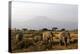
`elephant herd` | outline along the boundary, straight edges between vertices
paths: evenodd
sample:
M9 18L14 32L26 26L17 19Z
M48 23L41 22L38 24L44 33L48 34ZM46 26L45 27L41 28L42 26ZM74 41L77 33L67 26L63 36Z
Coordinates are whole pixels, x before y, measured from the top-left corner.
M31 45L38 45L35 43L40 42L39 44L41 43L42 45L46 45L47 46L47 48L52 48L54 45L58 44L62 46L63 45L66 46L70 44L70 40L71 38L70 38L70 33L68 31L63 30L58 34L58 38L55 37L55 35L51 31L44 31L42 32L41 36L35 36L31 38L31 37L26 39L26 41L23 41L24 40L24 36L22 32L18 34L16 34L16 44L17 44L17 46L19 47L19 46L21 47L21 46L23 47L24 45L27 46L27 47ZM25 44L23 45L23 44ZM41 41L41 42L40 41Z

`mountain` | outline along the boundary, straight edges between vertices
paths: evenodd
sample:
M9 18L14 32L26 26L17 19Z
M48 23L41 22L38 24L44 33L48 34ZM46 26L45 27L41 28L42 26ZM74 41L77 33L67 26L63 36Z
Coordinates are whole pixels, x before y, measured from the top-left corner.
M78 24L74 22L62 21L57 20L59 19L55 20L54 18L49 18L45 16L37 16L31 19L27 20L26 20L19 22L14 23L18 25L15 27L21 28L25 28L23 27L30 29L40 29L45 28L52 29L52 27L64 28L69 29L73 29L78 27ZM66 20L66 19L65 18L65 20Z

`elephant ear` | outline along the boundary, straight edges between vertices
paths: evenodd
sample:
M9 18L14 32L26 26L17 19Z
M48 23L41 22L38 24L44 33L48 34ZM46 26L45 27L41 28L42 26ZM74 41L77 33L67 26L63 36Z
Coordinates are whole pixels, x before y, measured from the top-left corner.
M64 31L63 33L62 31L59 35L60 39L62 39L65 35Z

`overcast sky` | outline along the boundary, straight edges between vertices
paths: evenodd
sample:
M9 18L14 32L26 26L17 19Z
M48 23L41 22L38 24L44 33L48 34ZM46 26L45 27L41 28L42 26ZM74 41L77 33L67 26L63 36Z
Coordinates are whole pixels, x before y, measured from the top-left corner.
M35 3L21 2L13 2L12 5L12 18L11 16L12 20L12 28L22 28L35 29L39 29L46 28L51 29L53 27L57 27L61 29L61 28L72 29L76 29L78 26L78 9L77 5L73 5L61 4L50 4L44 3L46 4L42 3Z

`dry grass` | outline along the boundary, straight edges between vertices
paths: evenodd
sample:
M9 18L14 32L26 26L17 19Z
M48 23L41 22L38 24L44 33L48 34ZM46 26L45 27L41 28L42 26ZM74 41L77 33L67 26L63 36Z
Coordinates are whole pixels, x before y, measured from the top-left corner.
M33 52L33 51L47 51L47 50L66 50L66 49L77 49L78 48L78 44L77 41L76 42L73 42L71 44L66 47L66 46L63 45L62 47L60 44L57 44L55 45L53 44L52 48L49 48L49 49L46 46L45 44L42 44L42 41L35 42L34 40L33 41L28 41L28 42L26 42L27 45L29 42L33 42L35 45L31 45L29 44L29 46L26 47L26 48L21 48L21 49L18 49L16 48L16 49L14 49L16 47L16 43L15 43L16 41L15 41L15 36L13 32L12 33L11 37L12 37L11 42L12 45L11 46L12 46L12 52ZM73 32L70 32L70 34L71 36L70 37L71 37L71 41L78 40L78 34ZM32 34L29 34L29 33L28 34L27 33L24 34L26 40L28 40L28 39L26 39L26 38L34 38L32 37L32 34L34 34L35 32L32 33ZM59 37L58 35L59 34L59 32L56 33L56 34L54 34L54 37L55 37L55 41L58 40ZM26 36L28 36L26 37ZM40 34L39 35L40 35ZM37 36L37 35L36 35ZM23 45L24 46L24 45ZM14 50L13 49L14 49Z

